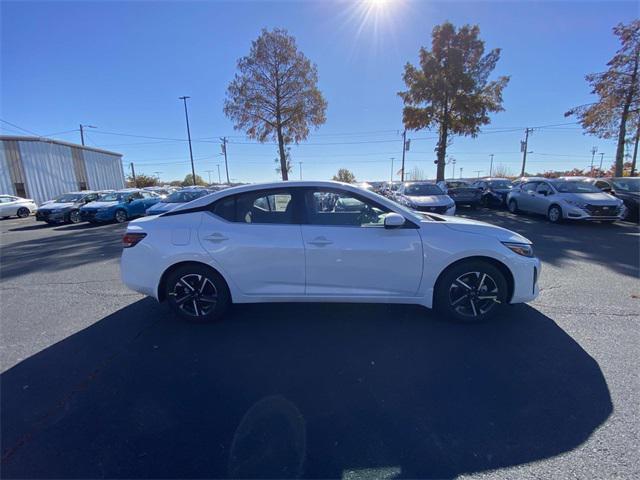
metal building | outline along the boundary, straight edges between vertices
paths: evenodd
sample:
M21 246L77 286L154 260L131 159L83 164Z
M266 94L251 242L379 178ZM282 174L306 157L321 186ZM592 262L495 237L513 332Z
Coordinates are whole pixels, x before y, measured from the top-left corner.
M40 137L0 136L0 194L9 194L33 199L39 204L65 192L83 190L122 189L125 185L125 181L121 154L100 149Z

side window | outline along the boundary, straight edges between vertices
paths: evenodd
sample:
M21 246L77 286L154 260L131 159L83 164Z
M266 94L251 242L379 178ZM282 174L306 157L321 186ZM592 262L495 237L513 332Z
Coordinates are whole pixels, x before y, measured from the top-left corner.
M228 221L240 223L271 224L295 224L292 196L289 191L283 190L284 191L256 192L249 192L224 198L215 203L212 210L213 213Z
M523 185L522 188L523 191L531 192L535 192L538 185L538 183L536 182L528 182Z
M545 194L548 195L552 193L552 189L551 188L548 184L544 183L539 183L536 189L537 193L545 195Z
M384 218L391 210L370 200L350 193L327 190L307 191L305 201L308 223L314 225L349 226L367 227L384 226Z
M610 185L606 182L602 181L597 181L595 184L596 187L602 190L609 190L611 189Z

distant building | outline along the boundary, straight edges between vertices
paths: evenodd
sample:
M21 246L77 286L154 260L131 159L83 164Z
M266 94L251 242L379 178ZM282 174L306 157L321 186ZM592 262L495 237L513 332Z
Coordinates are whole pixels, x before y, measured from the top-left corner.
M9 136L0 136L0 194L9 194L33 199L39 204L60 194L71 191L88 190L121 189L125 187L125 181L121 154L100 149L39 137Z

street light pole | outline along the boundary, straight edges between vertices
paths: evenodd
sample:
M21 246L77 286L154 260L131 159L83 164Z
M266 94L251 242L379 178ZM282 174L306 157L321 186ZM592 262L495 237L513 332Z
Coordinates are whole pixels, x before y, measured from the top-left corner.
M594 177L593 176L594 160L595 155L598 151L598 148L595 146L591 148L592 157L590 171L590 176Z
M221 184L222 183L221 180L220 168L220 164L217 164L218 176L219 182L217 183Z
M602 172L602 168L603 160L604 153L601 152L600 155L601 158L600 159L599 171Z
M390 157L391 163L391 175L390 180L391 184L393 182L394 164L394 158L396 157Z
M97 128L97 127L90 125L86 125L80 124L79 127L80 127L81 143L84 147L85 146L84 133L84 128Z
M192 147L190 133L189 119L188 116L187 104L186 100L191 97L187 96L182 96L178 98L183 100L184 104L185 116L187 129L190 157L192 173L192 177L193 185L196 186L196 180L194 164L192 151Z
M494 154L490 154L490 170L489 177L493 176L492 175L492 168L493 164Z

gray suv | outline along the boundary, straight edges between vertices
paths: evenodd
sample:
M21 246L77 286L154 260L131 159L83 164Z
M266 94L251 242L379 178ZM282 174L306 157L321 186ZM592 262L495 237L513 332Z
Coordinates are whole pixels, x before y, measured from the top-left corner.
M507 205L510 212L514 213L521 211L546 215L549 220L554 223L566 220L614 221L622 218L625 208L623 202L615 197L601 191L592 184L583 180L550 179L548 180L535 180L522 183L511 191L507 198Z

